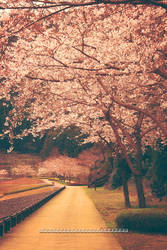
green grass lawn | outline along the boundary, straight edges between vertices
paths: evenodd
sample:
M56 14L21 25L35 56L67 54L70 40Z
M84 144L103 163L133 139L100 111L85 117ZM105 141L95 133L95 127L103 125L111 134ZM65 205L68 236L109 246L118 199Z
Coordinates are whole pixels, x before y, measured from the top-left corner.
M85 191L94 203L97 209L100 213L106 224L110 228L116 228L117 226L115 222L115 219L118 213L122 211L127 210L124 205L124 198L122 188L119 188L115 190L109 190L103 187L97 188L96 191L92 188L83 187ZM123 249L124 250L158 250L156 249L167 250L167 235L158 235L138 233L129 232L127 233L115 233L115 236L118 240ZM151 194L147 188L145 188L146 196L146 201L149 207L156 207L163 210L167 208L167 200L161 203L157 199L151 198ZM134 210L138 205L137 197L136 194L134 182L130 182L129 186L131 205L132 203L132 208L129 208Z

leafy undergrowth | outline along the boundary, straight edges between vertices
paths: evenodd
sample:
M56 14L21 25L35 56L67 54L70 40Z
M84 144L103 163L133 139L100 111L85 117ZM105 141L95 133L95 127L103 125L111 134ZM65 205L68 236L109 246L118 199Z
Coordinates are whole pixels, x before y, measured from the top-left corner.
M127 211L124 205L124 199L123 195L122 188L118 188L117 190L108 190L103 187L95 189L96 191L92 188L88 188L84 187L86 192L93 201L96 207L109 228L117 228L115 221L116 216L122 211ZM148 234L128 232L129 233L116 233L115 236L124 250L158 250L156 249L167 250L167 236L165 235L152 234ZM156 207L163 211L167 208L167 201L160 202L152 197L147 187L145 185L146 201L149 207ZM131 203L132 203L132 208L128 209L129 210L134 209L138 206L136 193L134 184L130 181L129 187Z

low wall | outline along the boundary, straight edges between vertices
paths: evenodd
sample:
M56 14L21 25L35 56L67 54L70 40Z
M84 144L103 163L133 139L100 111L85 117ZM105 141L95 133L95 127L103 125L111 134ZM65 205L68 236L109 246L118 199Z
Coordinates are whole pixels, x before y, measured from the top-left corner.
M50 192L46 192L46 196L45 194L43 198L41 198L34 200L32 198L32 201L30 205L23 207L20 211L18 206L18 210L17 210L13 213L6 214L6 216L0 218L0 234L1 238L4 234L4 233L8 233L12 227L16 226L18 224L31 214L38 209L47 202L60 192L65 189L65 186L55 191Z

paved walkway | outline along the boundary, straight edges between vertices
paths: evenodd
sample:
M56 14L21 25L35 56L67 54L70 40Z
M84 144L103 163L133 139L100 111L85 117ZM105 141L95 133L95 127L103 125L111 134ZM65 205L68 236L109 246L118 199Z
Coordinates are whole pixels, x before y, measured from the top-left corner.
M98 229L106 226L105 224L92 202L81 187L75 187L69 186L43 206L28 217L20 224L13 228L9 233L4 235L0 241L0 250L122 250L112 233L40 233L40 230L45 229L53 230L56 229Z

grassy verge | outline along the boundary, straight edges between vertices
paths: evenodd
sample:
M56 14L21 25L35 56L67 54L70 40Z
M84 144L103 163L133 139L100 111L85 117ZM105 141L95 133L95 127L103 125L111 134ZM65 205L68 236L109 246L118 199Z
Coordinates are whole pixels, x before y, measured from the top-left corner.
M1 189L1 193L3 190L3 195L15 194L16 193L23 192L36 189L42 188L50 186L53 186L50 184L44 184L40 185L7 185Z
M62 180L58 180L55 182L57 182L63 185L68 185L67 182L66 182Z
M61 180L58 178L48 178L48 180L54 181L59 183L63 185L68 185L68 183L66 181L62 180Z
M93 201L96 207L100 213L106 224L109 228L114 228L116 227L116 223L114 221L117 214L121 211L125 209L124 206L123 194L122 193L120 190L117 190L117 195L115 191L113 191L103 188L105 187L97 188L96 191L92 188L88 188L84 187L85 190L88 195Z
M110 228L116 228L115 218L119 212L127 210L124 205L124 199L123 195L122 188L115 190L108 190L104 188L97 188L96 192L93 188L88 188L84 187L84 189L88 195L93 201L97 209L100 213L106 224ZM167 237L164 235L147 234L139 233L134 233L130 232L128 233L116 233L115 236L124 250L155 250L159 249L163 250L167 249ZM147 193L146 197L147 203L149 207L156 207L163 210L167 208L167 202L160 203L156 200L152 199L150 202L150 192L145 192ZM137 206L137 197L136 197L134 184L130 183L129 187L132 206L133 211Z

